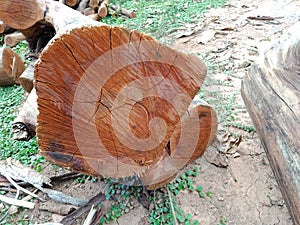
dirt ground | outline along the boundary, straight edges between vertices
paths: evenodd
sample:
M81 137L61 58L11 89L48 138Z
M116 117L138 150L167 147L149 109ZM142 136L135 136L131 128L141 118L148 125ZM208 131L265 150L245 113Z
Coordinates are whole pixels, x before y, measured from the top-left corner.
M219 153L224 147L216 141L210 146L202 158L194 162L201 167L196 183L212 193L212 198L201 199L195 194L186 192L180 193L177 198L184 211L193 215L193 219L198 219L201 225L219 224L221 219L228 225L252 224L257 225L272 225L279 224L286 225L293 224L279 188L269 164L267 157L255 132L249 133L241 129L230 128L230 130L243 136L243 140L236 150L238 154L226 155ZM203 23L186 26L186 31L201 29L190 36L179 38L173 43L173 47L182 51L196 53L205 53L205 57L216 64L224 63L225 71L217 71L217 73L208 73L207 91L219 91L219 94L229 95L233 93L239 92L241 81L247 70L260 54L271 45L272 41L280 37L285 30L300 19L300 2L287 0L282 1L242 0L233 0L224 8L212 9L203 16ZM142 215L146 212L141 206L118 219L118 224L141 224ZM237 119L244 124L251 125L251 120L244 107L238 112ZM262 17L264 16L274 17L274 20L252 20L248 17ZM216 32L212 38L203 37L203 32L208 30ZM235 106L244 105L239 93L235 97ZM224 133L225 129L221 124L218 129L219 133ZM227 166L226 168L220 167L220 163ZM183 30L182 34L189 33ZM199 43L202 39L205 44ZM208 38L209 42L205 43Z
M177 198L179 204L186 213L191 213L202 225L218 225L222 218L226 225L273 225L277 224L286 225L292 224L291 219L265 153L255 132L247 132L240 128L229 127L230 131L243 136L242 142L235 148L234 153L228 154L219 153L224 150L226 143L219 143L222 139L221 134L228 132L223 122L218 126L219 139L215 140L205 153L203 157L197 160L193 165L199 165L200 170L194 184L203 186L204 190L212 193L212 197L199 198L196 192L180 192ZM172 46L179 50L198 54L217 65L223 64L221 68L209 71L205 87L208 97L216 98L208 94L217 91L219 96L223 95L234 96L233 111L238 113L234 117L243 124L253 126L239 93L242 78L251 64L255 62L260 53L265 49L289 27L300 19L300 2L287 0L270 1L256 0L230 0L225 8L212 9L203 16L203 21L198 24L187 25L178 34L193 30L193 34L186 37L177 38ZM73 182L62 185L59 189L67 194L84 197L91 197L103 190L101 182L87 183ZM137 204L134 208L120 218L115 224L124 225L139 225L144 224L149 212L142 205ZM34 215L39 222L53 221L52 214L40 214L40 216ZM275 20L258 20L258 16L270 16ZM57 168L57 174L62 173L61 169ZM207 36L203 36L204 31L208 31ZM257 17L257 19L251 19L247 17Z

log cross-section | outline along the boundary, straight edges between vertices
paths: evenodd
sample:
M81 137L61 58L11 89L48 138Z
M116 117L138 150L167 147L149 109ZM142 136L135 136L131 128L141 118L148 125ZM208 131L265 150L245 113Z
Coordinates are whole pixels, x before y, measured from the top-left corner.
M35 7L37 15L27 16L23 14L15 17L28 18L34 21L19 23L13 20L6 12L11 3L5 0L0 6L0 19L10 26L19 29L21 25L25 36L29 35L33 44L35 35L29 32L37 29L36 24L46 24L53 28L56 34L43 50L35 65L35 86L38 107L37 128L38 143L42 154L49 160L59 165L72 168L81 172L107 177L120 178L134 175L138 175L145 185L152 189L165 184L190 162L201 156L214 135L216 130L216 115L212 108L195 104L193 100L201 86L206 74L206 66L196 55L184 54L168 47L149 36L139 32L118 27L112 27L95 21L58 2L47 0L30 0L14 2L16 8L25 3Z
M299 33L300 27L299 21L277 42L265 53L264 57L251 68L243 81L242 88L242 95L269 160L292 218L295 224L300 224L300 37Z

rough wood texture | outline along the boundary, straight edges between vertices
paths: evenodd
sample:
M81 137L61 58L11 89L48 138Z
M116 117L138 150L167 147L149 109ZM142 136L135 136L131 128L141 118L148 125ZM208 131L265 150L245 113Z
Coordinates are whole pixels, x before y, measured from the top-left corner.
M4 48L0 48L0 86L7 86L15 84L15 82L12 77L8 74L8 71L4 69L3 64L3 60L2 60L5 55L3 57L3 52Z
M5 35L4 40L4 42L7 46L12 47L16 45L21 41L25 40L25 36L21 33L18 32L14 33L13 33Z
M31 92L33 88L34 76L34 65L36 61L36 59L32 59L30 63L23 73L21 75L19 78L19 82L22 86L24 90L28 93L30 93Z
M10 48L9 47L5 47L3 51L2 59L2 63L4 68L7 72L7 74L16 82L14 83L19 83L19 79L20 75L24 72L25 68L25 65L20 56Z
M108 10L107 5L109 4L109 0L103 0L100 5L98 9L98 14L101 18L105 18L107 16L108 12Z
M33 137L34 137L36 133L37 113L38 115L37 106L37 97L35 89L34 88L28 96L19 113L17 117L14 121L12 125L12 129L13 137L14 140L23 140L27 141Z
M39 11L43 11L44 18L39 18L38 22L48 23L55 29L56 35L43 51L35 67L35 86L38 97L38 125L37 129L38 141L41 152L48 160L65 167L69 167L85 173L118 178L138 174L149 187L158 184L163 184L175 175L168 172L170 165L162 169L164 159L174 156L183 156L184 146L197 147L199 134L196 129L202 130L201 121L207 120L207 128L204 135L205 143L199 147L205 147L215 130L216 122L212 109L207 109L207 113L202 115L203 108L199 111L192 109L188 117L186 115L193 98L199 90L206 74L206 67L198 57L181 53L174 50L139 32L98 23L63 5L53 1L41 0ZM192 159L174 157L173 170L177 171L202 154L203 150L190 149ZM174 133L182 135L189 129L189 134L196 132L194 141L189 138L182 143L177 136L170 150L167 146ZM27 0L26 5L31 2Z
M15 29L9 27L4 23L2 23L4 22L0 20L0 34L2 34L11 33L15 31Z
M250 69L242 84L242 95L259 136L270 162L272 168L276 177L293 220L294 224L300 224L300 125L300 53L300 37L299 35L300 23L296 23L270 50L267 51L262 59Z
M19 77L25 69L25 66L22 60L19 56L19 55L14 52L11 48L7 47L0 49L0 86L12 85L19 82L18 79Z

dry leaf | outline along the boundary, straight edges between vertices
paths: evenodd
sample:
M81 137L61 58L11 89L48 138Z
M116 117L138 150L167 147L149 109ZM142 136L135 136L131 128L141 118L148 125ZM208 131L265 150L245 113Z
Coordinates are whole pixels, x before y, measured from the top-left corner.
M200 37L197 38L197 43L200 44L200 43L202 44L206 44L215 36L216 32L217 31L211 30L207 30L203 32L202 32Z
M194 34L195 31L193 30L187 30L183 32L182 32L177 35L176 34L176 38L188 37Z

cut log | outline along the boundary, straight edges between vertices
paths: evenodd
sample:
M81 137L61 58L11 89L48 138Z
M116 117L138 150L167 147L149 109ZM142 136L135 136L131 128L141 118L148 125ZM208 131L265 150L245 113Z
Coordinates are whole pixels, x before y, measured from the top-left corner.
M84 12L84 9L88 7L89 0L81 0L77 8L77 12L78 11L82 13Z
M253 65L244 79L242 85L242 95L268 158L294 223L300 225L300 127L300 69L299 65L300 57L300 37L299 35L300 23L298 22L269 50L265 53L264 57L257 64Z
M24 40L25 40L25 36L21 33L17 32L15 33L13 33L5 35L4 40L4 42L7 46L12 47L16 45L20 42Z
M95 14L95 9L91 7L86 7L88 8L84 9L83 14L87 16Z
M22 72L25 70L25 66L22 60L13 50L8 47L6 47L0 49L0 86L7 86L12 85L16 83L18 83L18 79Z
M14 82L18 84L19 82L19 76L23 73L25 69L25 65L20 56L10 48L9 47L5 47L3 51L2 60L3 68Z
M70 7L74 7L78 5L79 1L80 0L59 0L59 2L65 4Z
M102 18L97 14L99 13L95 13L95 14L88 15L88 17L96 21L98 21Z
M173 148L169 152L165 150L175 131L176 135L173 140L178 140L177 134L186 137L182 132L195 133L194 147L198 146L197 142L201 128L201 116L185 116L192 100L200 88L206 74L206 68L204 64L198 57L178 52L162 44L145 34L118 27L111 27L102 23L98 23L71 9L54 1L40 0L41 6L36 10L46 16L38 20L49 23L55 30L56 35L43 51L35 67L35 86L38 97L37 101L38 107L37 129L38 141L41 152L47 159L59 165L72 168L80 172L107 177L119 178L137 174L153 186L158 182L165 182L174 176L163 170L158 172L163 174L150 173L151 168L162 168L160 163L166 156L183 155L180 141L174 141ZM182 168L204 151L190 149L192 159L174 157L176 169ZM205 141L208 143L215 129L216 123L208 119ZM213 118L213 114L206 113L202 118ZM197 108L190 115L198 114ZM158 175L164 179L153 178ZM191 124L190 119L196 123ZM26 5L31 2L27 0Z
M15 29L11 28L4 23L2 23L4 22L0 20L0 34L4 34L11 33L15 31Z
M98 0L89 0L89 7L93 8L97 8L99 5L99 4Z
M121 14L129 18L135 18L136 16L137 15L133 12L129 10L127 10L119 6L115 5L111 5L110 7L117 13L115 14Z
M3 65L3 60L2 60L5 55L3 57L3 52L4 48L0 48L0 86L9 86L15 84L15 81L13 79L4 68Z
M109 0L103 0L100 5L98 9L98 14L101 18L105 18L107 16L108 12L108 10L107 5L109 4Z
M35 89L34 88L28 96L19 113L17 117L14 121L12 125L12 129L13 137L14 140L18 140L27 141L34 137L36 133L37 113L38 115L37 106L37 97Z
M36 61L36 59L32 59L30 63L26 69L21 75L19 78L19 82L22 86L24 90L28 93L30 93L31 92L33 88L34 76L34 65Z

